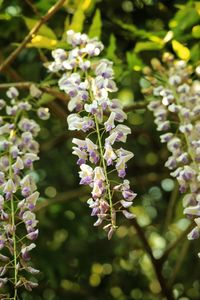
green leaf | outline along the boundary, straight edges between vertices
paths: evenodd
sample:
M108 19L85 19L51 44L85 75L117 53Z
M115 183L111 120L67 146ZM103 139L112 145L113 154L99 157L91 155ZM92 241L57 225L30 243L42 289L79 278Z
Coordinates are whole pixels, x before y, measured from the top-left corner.
M191 49L190 53L191 55L191 60L194 62L198 62L200 59L200 44L196 43Z
M65 17L64 26L64 31L63 36L64 38L66 33L64 32L67 31L69 29L70 23L70 18L68 14L66 18Z
M106 54L105 57L110 60L114 62L114 64L113 66L116 80L119 80L120 77L124 71L123 70L123 65L121 60L116 54L117 46L116 42L116 38L113 33L112 35L111 33L108 46L106 50Z
M126 56L127 62L128 65L130 70L133 71L133 70L135 71L139 71L141 70L143 66L143 62L142 61L138 56L137 54L132 51L130 52L126 52Z
M192 3L190 1L187 5L183 6L181 6L180 10L176 13L175 17L170 21L169 26L173 31L174 33L175 38L179 38L183 33L185 31L189 28L198 23L200 19L199 15L197 11L194 7L191 7Z
M81 32L83 28L83 24L85 19L85 15L83 10L81 9L83 8L78 8L75 12L72 19L71 23L68 29L71 29L75 31L76 32Z
M192 36L195 38L199 39L200 37L200 25L197 25L193 27L192 30Z
M88 34L90 38L96 37L100 37L101 35L101 26L102 28L101 14L99 9L97 9L93 18L91 26L90 26Z
M149 41L146 41L142 42L137 42L135 47L134 50L137 54L138 53L142 51L148 51L155 50L159 50L163 48L163 45L161 44Z
M138 29L135 25L131 24L125 23L118 19L116 19L113 21L123 29L133 34L133 36L138 36L144 38L149 36L149 33L142 29Z
M1 14L0 15L0 20L9 20L13 17L7 13L3 13Z
M56 35L55 34L52 29L48 27L48 26L44 24L45 25L42 25L38 31L38 35L39 35L52 39L57 39ZM23 17L24 20L29 30L33 30L32 29L36 24L38 21L38 20L25 17Z
M115 60L119 60L118 59L115 53L116 51L117 46L116 43L116 36L115 38L114 34L112 34L110 35L109 44L106 51L106 57L111 60L115 62L117 61Z
M2 5L4 1L5 0L0 0L0 9Z
M53 101L55 98L56 97L47 93L43 93L41 97L37 103L38 106L41 106L48 103Z

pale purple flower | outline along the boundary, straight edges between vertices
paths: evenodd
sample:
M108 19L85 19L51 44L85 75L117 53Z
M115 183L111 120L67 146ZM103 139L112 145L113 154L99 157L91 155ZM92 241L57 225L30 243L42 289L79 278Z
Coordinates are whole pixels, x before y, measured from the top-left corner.
M81 179L80 184L85 184L87 185L92 183L93 179L93 169L89 166L85 164L81 164L80 169L82 170L79 172L79 176Z
M13 87L9 88L9 89L6 93L7 97L11 99L16 98L19 96L19 92L18 91L15 87Z
M116 149L115 142L126 142L127 136L131 131L129 127L121 124L116 126L116 122L122 122L128 117L122 108L122 103L117 99L110 99L109 94L118 91L114 78L113 63L106 59L93 59L93 57L98 56L103 49L103 45L96 38L91 39L86 35L69 30L67 33L67 42L72 48L66 52L59 50L52 53L54 60L47 68L51 71L60 70L62 74L58 82L59 88L65 92L70 98L68 105L68 110L76 112L70 114L67 118L68 126L69 130L75 130L89 133L84 140L76 139L72 141L76 146L73 146L73 152L78 158L77 164L80 165L80 184L89 185L92 189L91 193L92 195L88 202L92 210L92 215L98 216L94 226L98 226L105 222L109 223L102 228L107 231L109 240L117 227L116 224L116 210L112 204L114 189L109 177L107 168L111 168L111 171L117 171L119 177L125 177L126 164L133 156L132 152L122 149ZM136 194L131 191L129 184L124 184L122 192L124 199L124 205L130 206ZM122 209L119 201L115 203Z
M50 116L49 109L44 107L40 107L37 111L37 114L40 119L45 120L49 119Z

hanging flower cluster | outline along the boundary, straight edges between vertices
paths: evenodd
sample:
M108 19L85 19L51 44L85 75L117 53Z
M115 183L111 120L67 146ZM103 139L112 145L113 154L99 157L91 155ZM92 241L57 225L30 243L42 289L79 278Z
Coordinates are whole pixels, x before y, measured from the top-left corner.
M34 242L38 235L37 221L34 211L39 194L33 177L31 173L33 168L33 163L38 160L39 146L35 139L40 131L40 127L34 120L29 118L29 113L32 109L32 105L27 100L19 100L19 94L17 88L11 87L7 92L7 100L0 99L0 109L1 113L0 120L0 221L0 289L3 290L3 286L8 282L10 288L12 283L13 290L9 290L9 296L4 295L6 300L13 293L13 299L17 299L17 289L23 286L29 291L36 287L37 283L28 279L33 274L37 274L39 271L33 268L30 263L30 251L36 247ZM40 119L47 119L49 115L48 109L40 107L37 112ZM5 285L5 292L7 291Z
M73 148L73 154L78 156L78 164L81 170L79 173L80 179L80 184L88 185L92 188L91 197L87 202L92 210L91 215L98 217L93 226L98 226L104 222L104 228L108 233L109 240L116 229L116 212L122 212L127 219L135 217L128 209L136 195L130 188L130 184L128 180L124 180L126 173L127 162L133 157L133 153L121 147L116 148L118 144L125 143L127 139L127 135L131 133L130 128L122 124L127 117L123 111L121 103L116 99L110 99L108 94L118 91L114 79L114 72L112 66L112 62L106 59L96 59L104 48L102 43L95 38L91 39L85 34L76 33L70 29L67 33L67 42L71 46L71 50L66 52L64 49L57 49L52 52L54 61L48 65L49 72L63 72L58 84L60 89L70 96L70 100L68 106L69 111L76 111L67 117L69 130L83 131L84 133L89 132L85 139L80 139L74 138L72 142L76 145ZM109 178L112 171L112 178L117 175L123 181L117 184ZM114 199L120 198L114 202Z
M166 53L163 58L163 62L167 65L163 66L158 60L153 60L152 64L156 72L152 73L148 68L146 77L154 87L147 90L148 94L153 94L153 100L149 103L148 108L153 112L158 131L166 131L160 137L162 143L167 143L167 147L171 154L168 159L165 165L172 171L171 175L176 178L179 184L179 191L184 194L183 200L184 212L187 216L194 219L195 227L188 235L188 239L195 239L199 237L200 233L200 82L193 79L195 75L191 67L184 61L176 61L172 55ZM198 74L198 68L196 73Z

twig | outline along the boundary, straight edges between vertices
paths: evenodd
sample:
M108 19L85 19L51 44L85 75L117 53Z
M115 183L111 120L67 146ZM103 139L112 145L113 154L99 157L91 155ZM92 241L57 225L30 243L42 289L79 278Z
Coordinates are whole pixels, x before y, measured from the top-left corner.
M57 103L54 101L52 101L46 104L46 106L50 109L51 113L58 117L66 124L66 121L67 115L63 108Z
M173 269L173 274L171 278L170 279L170 285L172 286L174 282L179 271L185 257L190 245L191 245L189 241L190 240L185 240L185 241L182 246L179 254L177 258L177 260L174 268Z
M23 49L26 45L33 37L44 23L45 23L61 8L66 0L58 0L55 5L53 5L43 17L39 20L28 34L20 44L9 56L0 66L0 72L4 71L13 61Z
M39 211L45 208L47 208L51 205L68 201L74 198L80 197L81 196L86 195L88 194L88 190L84 187L82 187L80 188L75 190L64 192L59 194L55 197L51 199L46 200L39 204L37 206L34 211Z
M63 101L65 104L70 101L68 100L70 99L68 95L58 91L58 90L48 87L44 86L39 86L39 88L48 93Z
M21 76L16 72L17 71L12 68L13 67L8 67L6 71L7 75L8 73L9 78L10 78L15 81L21 81L23 80ZM4 61L4 57L1 51L0 52L0 64Z
M175 210L174 208L176 204L177 197L179 193L178 183L176 182L175 186L171 194L171 196L169 202L167 211L165 221L164 228L167 228L170 223L171 220Z
M13 86L20 89L27 89L33 84L37 86L44 91L53 95L57 98L64 101L64 102L69 101L69 96L63 93L51 88L51 87L44 86L40 84L38 84L34 82L15 82L11 83L8 83L0 84L0 90L6 89ZM134 111L135 110L139 109L146 108L147 104L145 101L138 101L131 105L127 106L126 106L122 109L126 112Z
M66 103L70 100L69 99L68 95L65 94L55 89L50 87L44 86L43 85L32 82L14 82L12 83L8 83L0 84L0 90L8 89L9 88L14 86L15 87L19 89L29 89L31 85L36 85L37 87L45 92L50 94L54 96L60 100L61 100L65 103Z
M133 224L144 247L151 260L153 266L158 280L162 290L163 296L165 296L167 300L173 300L174 298L172 292L168 287L162 274L162 261L159 261L161 260L155 258L152 252L152 250L146 238L142 228L140 226L137 222L136 219L133 219Z
M2 90L7 89L11 87L15 87L19 89L28 89L31 85L32 84L34 83L32 82L14 82L10 83L6 83L0 84L0 90Z
M123 110L126 112L135 111L133 110L140 109L146 109L147 105L147 102L145 101L138 101L130 105L124 107Z
M36 15L40 17L40 14L37 8L32 2L31 0L25 0L25 1L30 7Z
M170 244L162 256L160 260L165 261L170 253L175 249L178 244L182 241L191 230L194 226L195 225L191 223L186 229L187 230L184 230L176 240Z

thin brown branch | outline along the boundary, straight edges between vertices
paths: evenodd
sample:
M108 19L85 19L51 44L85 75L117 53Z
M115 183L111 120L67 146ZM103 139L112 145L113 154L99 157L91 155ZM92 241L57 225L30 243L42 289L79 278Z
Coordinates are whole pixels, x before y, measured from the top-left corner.
M165 251L161 258L162 261L165 261L169 255L177 246L186 236L191 230L194 226L195 225L191 223L180 235L175 241L171 243Z
M34 83L32 82L14 82L10 83L6 83L0 84L0 90L2 90L7 89L11 87L15 87L19 89L28 89L31 85L32 84Z
M17 73L18 72L11 67L8 67L6 70L6 72L8 76L8 78L10 78L15 81L21 81L23 80L21 76ZM4 61L4 57L1 51L0 52L0 64Z
M32 82L16 82L12 83L8 83L0 84L0 90L6 89L13 86L20 89L27 89L33 84L37 86L42 90L48 93L53 95L57 98L65 102L65 103L69 101L69 96L57 90L50 87L39 84ZM127 106L126 106L122 109L126 112L134 111L134 110L146 108L147 104L145 101L138 101L131 105Z
M170 279L170 285L172 286L178 274L185 257L186 257L187 252L191 244L189 240L185 240L180 250L180 252L177 258L176 263L173 269L173 273Z
M147 105L147 102L145 101L138 101L130 105L124 107L123 110L126 112L135 111L133 110L142 109L146 109Z
M153 266L162 291L163 296L165 296L167 300L173 300L174 298L172 292L167 285L164 278L162 274L162 267L163 265L161 260L155 258L153 254L152 250L150 246L143 230L135 219L133 219L133 224L143 245L146 252L149 256L151 260Z
M43 17L39 20L28 34L20 44L8 57L0 66L0 72L4 71L15 59L18 55L24 48L27 44L33 37L38 31L42 25L48 21L63 5L66 0L58 0L55 5L53 5Z
M40 14L37 8L32 2L31 0L25 0L25 1L36 15L40 17Z
M171 195L168 206L165 220L164 228L167 229L173 216L175 210L176 202L177 198L179 194L179 189L177 181L175 185L175 186L171 194Z
M61 92L60 92L57 90L49 87L43 86L40 85L39 88L44 91L54 96L56 96L54 97L61 100L66 104L68 101L69 103L69 96Z
M65 124L66 122L67 115L66 113L62 107L57 103L54 101L52 101L46 104L46 105L50 110L50 112L55 116L60 118L58 119L61 119Z
M70 100L69 99L68 95L64 94L65 93L60 92L56 89L32 82L14 82L12 83L8 83L0 84L0 90L8 89L9 88L14 86L15 87L19 89L29 89L31 85L35 85L40 89L43 91L52 95L56 98L63 101L65 103L66 103Z
M47 208L51 205L61 203L66 202L78 197L83 196L88 194L88 192L87 188L83 187L82 187L78 189L65 192L59 194L53 198L52 199L44 200L42 203L38 204L34 211L39 211L43 209Z

